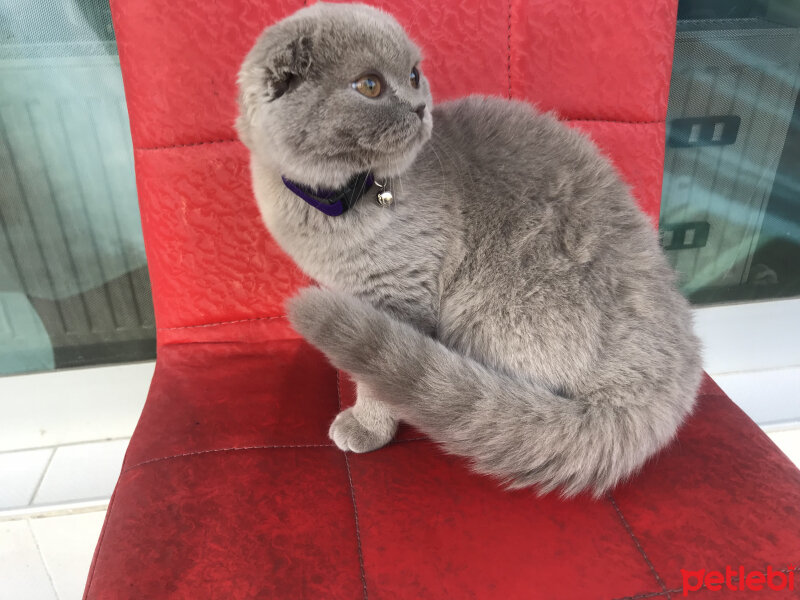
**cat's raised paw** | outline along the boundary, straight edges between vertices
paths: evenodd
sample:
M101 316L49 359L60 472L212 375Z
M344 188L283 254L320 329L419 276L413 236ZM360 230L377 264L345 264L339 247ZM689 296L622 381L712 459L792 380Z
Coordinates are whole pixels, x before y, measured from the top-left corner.
M318 337L324 336L329 329L329 323L336 320L338 306L337 297L332 291L318 287L312 286L303 289L294 297L289 300L286 306L290 322L294 329L313 343Z
M394 428L382 428L378 431L372 431L359 422L353 413L353 409L349 408L338 414L329 430L329 437L341 450L362 453L368 452L382 447L390 441L394 435Z

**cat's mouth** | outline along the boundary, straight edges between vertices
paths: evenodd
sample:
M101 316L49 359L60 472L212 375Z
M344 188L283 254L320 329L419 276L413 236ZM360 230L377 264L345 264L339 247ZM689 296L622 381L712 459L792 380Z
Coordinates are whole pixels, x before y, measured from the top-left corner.
M413 150L420 146L430 138L431 128L432 127L430 117L426 116L424 120L418 120L418 125L413 128L404 127L399 131L387 130L384 134L376 139L370 137L359 140L359 145L365 150L384 156L390 156L408 152Z
M400 123L395 127L371 134L362 131L361 135L351 137L350 146L344 145L337 151L332 152L330 148L323 152L311 148L305 156L314 156L325 168L335 171L355 172L368 170L382 177L399 175L409 168L421 149L431 136L432 118L428 114L422 121L414 114L415 122L412 127L410 122Z
M369 155L368 164L364 166L373 171L378 177L393 177L401 174L409 168L416 158L420 150L431 137L432 123L431 117L429 115L412 128L406 128L403 135L397 135L372 143L365 147Z

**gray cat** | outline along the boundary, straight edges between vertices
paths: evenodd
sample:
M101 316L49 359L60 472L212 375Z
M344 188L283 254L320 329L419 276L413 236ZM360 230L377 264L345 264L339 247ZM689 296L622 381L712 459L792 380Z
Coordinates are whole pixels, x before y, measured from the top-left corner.
M586 489L598 496L634 472L669 441L692 408L701 376L698 342L692 332L689 306L677 291L652 225L637 207L624 183L587 137L524 103L474 96L433 108L428 84L420 71L420 52L391 15L363 5L319 4L304 9L266 30L246 58L239 74L239 135L250 150L253 186L265 223L276 240L306 273L326 287L306 289L288 304L293 327L357 381L357 404L337 416L330 429L331 439L343 450L366 453L390 442L400 420L413 424L452 453L470 458L477 471L497 476L512 488L534 485L542 494L558 488L566 496Z

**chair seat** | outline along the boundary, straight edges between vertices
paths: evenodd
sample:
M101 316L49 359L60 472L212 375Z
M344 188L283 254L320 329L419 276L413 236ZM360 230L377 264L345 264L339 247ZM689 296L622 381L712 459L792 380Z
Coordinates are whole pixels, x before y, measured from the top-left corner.
M704 570L787 568L800 547L800 531L785 525L797 521L800 502L800 472L709 378L704 382L696 410L674 441L637 476L604 499L537 497L529 490L506 492L493 480L471 473L465 460L444 454L438 446L406 426L386 448L363 455L340 452L327 438L327 427L341 408L353 403L354 386L315 350L293 334L282 319L251 323L206 328L204 341L162 345L153 382L139 426L131 442L90 574L86 598L228 598L339 598L616 599L681 595L681 569ZM226 342L233 329L250 332L236 336L258 342Z
M284 301L308 281L267 234L252 197L246 149L234 140L236 71L259 31L306 4L302 0L202 2L114 1L112 8L131 124L140 205L158 328L158 364L148 400L124 464L87 584L86 599L401 599L406 600L635 599L682 596L682 571L786 569L800 564L800 472L709 379L704 383L697 408L673 444L605 499L538 497L530 490L507 492L408 427L386 448L364 455L341 453L327 438L327 428L340 409L353 403L353 384L294 334L281 314ZM471 93L493 94L535 103L589 134L619 169L643 209L656 223L661 192L665 124L677 2L620 0L606 5L589 0L550 2L435 2L368 0L393 12L425 50L424 68L437 102ZM747 593L704 588L693 594L713 598L745 598Z

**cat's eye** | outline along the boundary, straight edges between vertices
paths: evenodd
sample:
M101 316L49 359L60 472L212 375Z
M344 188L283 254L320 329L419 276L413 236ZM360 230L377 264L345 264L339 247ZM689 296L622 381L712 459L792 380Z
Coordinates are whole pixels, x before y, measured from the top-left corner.
M381 92L381 83L377 76L367 75L360 78L351 84L354 89L363 95L369 98L375 98L379 96Z
M411 86L415 89L419 87L420 79L420 74L417 68L418 67L414 67L410 74L410 80Z

